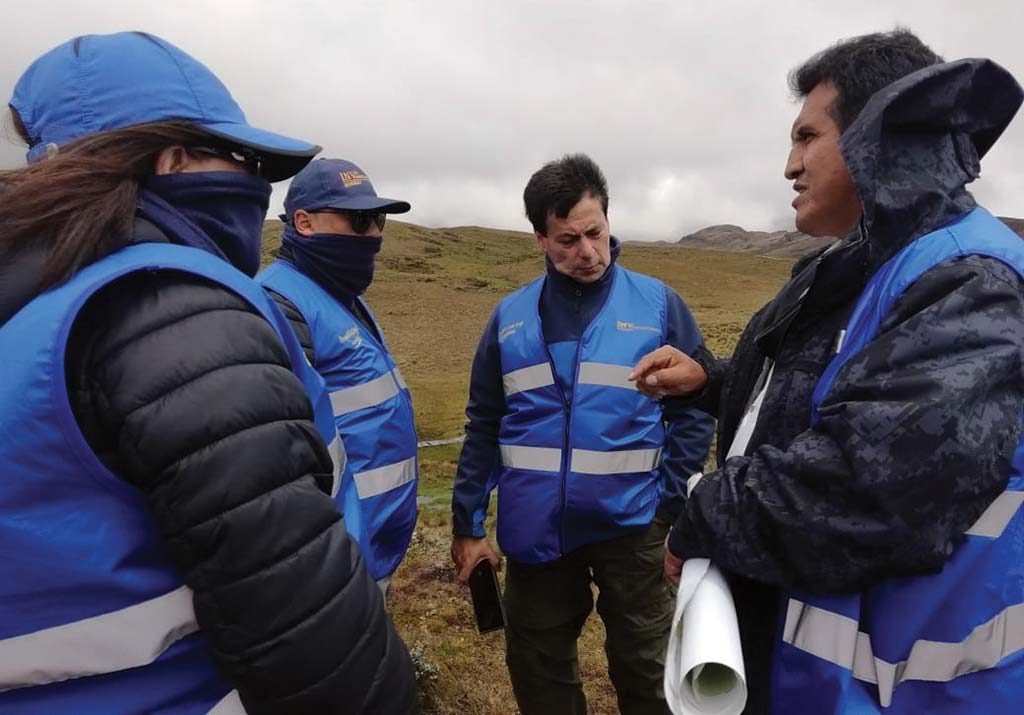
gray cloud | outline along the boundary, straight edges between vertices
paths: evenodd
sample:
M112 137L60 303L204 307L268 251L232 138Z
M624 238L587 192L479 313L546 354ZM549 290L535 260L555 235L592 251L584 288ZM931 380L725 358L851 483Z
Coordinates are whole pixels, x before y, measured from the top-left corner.
M716 222L763 229L791 227L790 188L782 176L790 123L798 108L786 91L786 71L836 39L904 24L948 58L989 55L1024 80L1024 49L1018 37L1024 11L1019 0L993 0L983 3L942 0L865 0L842 8L819 2L671 2L511 0L485 3L469 0L328 2L184 1L161 3L111 2L46 3L43 8L22 4L7 10L0 38L5 49L0 88L8 97L19 73L39 54L74 35L141 28L165 37L208 64L229 87L254 124L321 143L325 156L343 156L363 165L381 193L413 202L409 220L433 226L474 224L527 230L520 197L527 177L544 161L570 151L587 151L603 166L612 187L612 228L624 238L669 239ZM974 193L998 214L1024 216L1024 118L1015 123L987 159ZM19 165L24 150L0 135L0 166ZM272 212L279 210L286 184L277 186Z

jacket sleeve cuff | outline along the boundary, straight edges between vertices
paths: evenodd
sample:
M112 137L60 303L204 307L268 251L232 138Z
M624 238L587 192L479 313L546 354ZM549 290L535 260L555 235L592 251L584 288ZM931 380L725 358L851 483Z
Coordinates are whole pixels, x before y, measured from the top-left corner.
M683 561L693 558L711 558L711 555L697 535L685 507L674 522L668 537L668 548L672 554Z
M693 404L701 402L707 395L716 377L717 364L713 354L702 344L689 355L705 372L707 379L703 387L698 391L690 395L677 399L684 400L688 404Z
M477 527L477 526L468 527L453 524L452 532L453 536L460 537L479 538L483 538L487 535L485 529L481 526Z

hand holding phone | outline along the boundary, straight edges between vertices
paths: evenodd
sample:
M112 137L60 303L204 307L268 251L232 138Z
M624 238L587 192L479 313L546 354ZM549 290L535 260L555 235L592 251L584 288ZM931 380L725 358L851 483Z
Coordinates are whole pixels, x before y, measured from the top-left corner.
M478 630L481 634L504 628L505 624L505 612L497 575L493 566L489 560L485 559L476 564L469 575L469 584Z
M453 536L451 547L451 555L456 568L456 577L459 583L468 585L470 573L480 560L486 558L500 570L500 558L486 537Z

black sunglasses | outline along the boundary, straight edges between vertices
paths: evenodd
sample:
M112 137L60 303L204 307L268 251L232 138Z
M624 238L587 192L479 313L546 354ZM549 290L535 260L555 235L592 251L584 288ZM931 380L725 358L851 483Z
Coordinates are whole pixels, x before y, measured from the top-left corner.
M256 151L247 147L236 147L232 148L202 145L204 146L186 146L186 151L191 154L218 158L242 165L249 174L260 177L261 163L261 158Z
M322 213L334 213L343 215L348 219L354 232L361 235L368 231L374 223L379 231L383 231L386 221L386 213L367 210L356 210L325 209L318 211Z

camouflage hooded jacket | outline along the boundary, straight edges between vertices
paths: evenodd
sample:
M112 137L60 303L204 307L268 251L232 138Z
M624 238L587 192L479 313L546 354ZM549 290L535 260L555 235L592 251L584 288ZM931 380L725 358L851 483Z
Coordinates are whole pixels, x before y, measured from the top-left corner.
M1020 431L1024 389L1024 286L1014 270L995 260L972 255L937 265L903 294L873 340L842 369L823 405L821 423L810 428L811 392L835 351L837 338L869 277L908 242L965 214L977 205L964 187L979 174L979 160L1007 126L1021 102L1021 88L1003 69L986 60L969 60L928 67L887 102L872 102L843 135L840 145L863 206L860 230L829 249L799 261L787 286L749 322L731 359L714 362L698 405L719 417L718 469L702 478L673 528L669 548L681 558L710 557L730 574L743 638L750 690L747 712L764 712L780 589L795 588L812 592L859 591L881 580L939 571L956 542L1004 487ZM774 373L745 456L724 459L767 359L774 361Z

